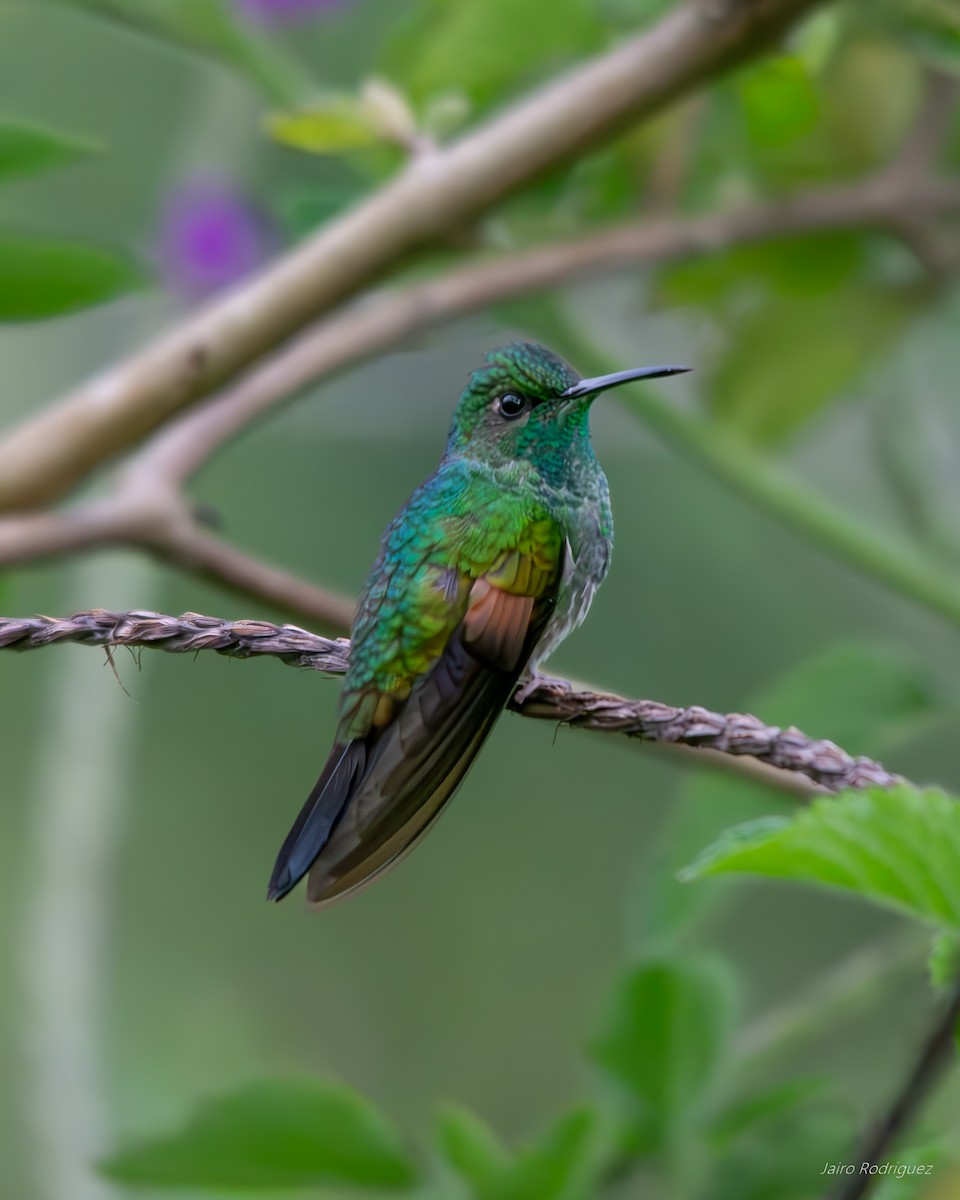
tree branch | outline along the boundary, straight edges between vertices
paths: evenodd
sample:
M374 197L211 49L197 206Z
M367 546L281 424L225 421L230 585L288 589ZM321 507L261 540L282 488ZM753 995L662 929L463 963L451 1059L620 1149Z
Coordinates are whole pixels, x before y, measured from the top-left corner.
M0 520L0 567L57 558L102 548L131 547L141 549L163 561L244 597L265 604L332 631L350 628L354 604L347 598L245 552L202 528L187 500L161 474L126 473L113 494L60 513L15 515Z
M510 707L520 715L633 738L697 756L699 761L725 765L794 794L807 795L856 787L892 785L900 779L869 758L854 758L828 740L813 739L792 727L769 726L754 716L736 713L719 714L697 706L680 708L648 700L633 700L594 691L575 691L564 682L546 681L525 699L512 701ZM226 621L189 612L178 618L150 612L117 613L92 609L66 617L0 618L0 649L26 650L67 642L98 646L150 647L177 653L194 653L207 649L235 658L265 656L332 675L343 674L348 664L349 640L342 638L331 640L291 625L276 625L262 621Z
M960 1021L960 984L957 984L935 1022L918 1055L889 1108L870 1133L851 1161L857 1166L857 1173L846 1178L834 1194L834 1200L861 1200L870 1193L882 1177L860 1172L861 1164L880 1164L903 1131L919 1113L933 1090L949 1066L955 1061L957 1029Z
M875 178L860 183L818 190L730 212L686 218L651 219L630 223L581 238L466 264L436 278L369 299L319 323L234 386L160 431L133 461L141 468L148 463L183 483L219 446L265 413L317 383L425 333L501 302L564 285L578 278L633 265L652 265L715 252L729 247L828 230L861 229L890 230L903 212L928 218L938 212L960 210L960 180Z
M0 510L26 507L62 496L94 466L140 439L181 409L201 399L318 317L388 272L405 257L475 219L534 179L606 139L633 121L653 113L703 80L735 65L778 37L793 21L816 6L818 0L694 0L673 10L651 30L588 62L447 147L413 160L394 180L247 283L207 307L155 343L19 427L0 443Z
M931 68L926 74L925 85L914 121L887 172L890 181L907 180L935 172L947 141L960 92L960 84L953 76ZM949 244L940 229L923 214L916 214L905 208L895 218L891 227L926 269L935 284L941 284L955 270L960 259L955 242Z
M499 302L563 284L583 275L633 264L663 263L735 245L829 229L887 229L898 213L928 214L960 208L960 182L883 174L857 184L814 191L771 203L691 218L643 220L572 241L468 264L436 278L375 296L317 324L231 388L186 413L158 432L126 463L112 495L58 514L13 515L0 519L0 566L8 566L103 546L134 545L261 603L275 605L301 619L335 629L349 627L350 601L242 553L200 528L180 488L222 444L262 416L316 383L425 332ZM906 575L918 588L925 575L912 560Z

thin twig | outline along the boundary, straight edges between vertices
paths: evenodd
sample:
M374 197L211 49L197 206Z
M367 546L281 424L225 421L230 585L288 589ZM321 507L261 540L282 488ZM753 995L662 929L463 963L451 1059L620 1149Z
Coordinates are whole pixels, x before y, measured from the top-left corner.
M614 694L576 690L561 681L546 681L526 698L510 705L520 715L623 736L723 759L740 769L793 793L837 792L850 787L891 786L900 779L869 758L853 757L828 740L814 739L792 727L770 726L750 714L721 714L696 706L682 708L647 700L628 700ZM276 625L262 621L231 621L190 613L175 617L149 612L118 613L91 609L66 618L0 618L0 649L26 650L66 642L100 646L147 646L181 654L209 650L233 657L272 656L290 665L310 668L330 675L344 673L348 662L349 642L345 639L328 639L291 625Z
M834 1194L833 1200L863 1200L883 1177L862 1170L862 1166L880 1164L903 1131L917 1116L940 1079L955 1059L957 1030L960 1019L960 984L957 984L920 1049L917 1057L888 1110L877 1123L856 1153L853 1161L858 1173L847 1177Z

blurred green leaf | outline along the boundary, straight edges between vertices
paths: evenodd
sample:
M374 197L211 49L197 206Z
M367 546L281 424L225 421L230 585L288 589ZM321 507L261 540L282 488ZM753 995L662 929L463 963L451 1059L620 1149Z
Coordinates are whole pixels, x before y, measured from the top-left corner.
M286 191L274 199L275 218L290 240L299 240L359 200L368 190L368 184L358 177L327 183L319 183L313 188Z
M918 790L904 783L892 789L873 788L821 799L791 819L770 817L727 832L682 874L688 879L730 873L744 873L805 882L848 891L942 928L960 929L960 804L938 789Z
M508 1155L492 1130L473 1113L453 1105L447 1105L439 1112L437 1129L439 1145L445 1159L470 1186L475 1194L480 1195L493 1187L502 1176L508 1165Z
M674 305L709 305L733 317L753 297L758 306L770 296L821 296L835 292L858 274L865 260L863 236L855 232L840 231L769 240L755 246L740 246L670 266L661 272L658 285L661 301Z
M290 147L314 154L336 155L369 148L379 143L409 148L418 134L415 117L404 95L386 80L370 79L363 84L358 95L332 94L300 110L268 114L265 123L267 131L277 141Z
M798 56L810 72L819 73L829 63L842 38L842 22L840 13L833 8L815 12L793 32L792 43Z
M776 1084L730 1103L721 1109L711 1124L711 1135L715 1142L721 1145L735 1140L773 1121L778 1121L809 1104L811 1100L821 1097L825 1090L825 1080L817 1077L803 1077Z
M462 0L454 5L446 0L421 0L412 19L389 53L387 74L402 81L417 99L425 101L440 93L463 92L474 104L485 106L502 97L514 85L558 69L571 61L579 60L599 47L604 35L603 23L588 0L554 0L547 15L540 0Z
M928 963L931 983L934 988L940 988L955 984L960 977L960 931L944 931L935 938Z
M675 0L598 0L598 6L604 18L620 26L625 26L630 28L643 27L660 19L675 5Z
M875 355L887 348L904 325L911 308L903 295L888 288L845 289L810 297L772 297L738 323L737 331L712 380L712 404L717 417L761 444L782 442L851 386L858 376L873 365Z
M378 135L361 106L350 98L337 96L298 112L269 114L265 120L265 129L274 140L289 147L314 154L339 154L371 146L378 140Z
M886 1173L877 1176L879 1183L871 1200L938 1200L938 1195L945 1200L955 1194L956 1179L947 1181L946 1190L943 1186L942 1168L946 1165L948 1155L943 1145L935 1142L926 1145L910 1147L898 1150L894 1159L888 1161ZM909 1167L930 1167L931 1175L910 1172ZM930 1177L940 1178L941 1182L935 1191L931 1188Z
M696 889L682 884L677 877L678 870L730 825L748 821L770 811L771 801L777 803L769 788L719 773L698 772L685 782L681 801L673 805L661 836L641 870L636 886L629 898L628 917L632 946L645 954L655 953L667 947L686 947L697 930L700 918L717 916L722 910L722 895L730 886L730 880L703 880Z
M955 72L960 70L960 9L955 0L877 0L870 15L873 21L889 36L925 60L941 68Z
M71 163L96 153L99 149L95 144L28 123L0 119L0 179L31 174Z
M732 978L721 965L709 959L676 959L666 956L657 959L649 958L626 972L618 983L600 1031L589 1046L592 1057L609 1074L626 1087L639 1106L639 1117L646 1144L653 1150L671 1143L681 1126L696 1119L698 1108L713 1084L730 1035L734 1005Z
M819 103L815 86L803 59L796 56L781 56L764 59L740 73L735 82L750 143L762 146L782 146L809 132L818 121Z
M539 1139L519 1153L507 1170L492 1186L477 1193L478 1200L583 1200L594 1194L593 1183L597 1167L596 1146L598 1120L594 1111L582 1109L561 1118Z
M785 1114L782 1119L763 1124L735 1145L731 1152L717 1160L705 1200L809 1200L829 1193L834 1177L822 1175L825 1164L845 1160L851 1143L852 1132L850 1119L838 1108L827 1109L822 1106L811 1110L800 1110Z
M294 104L310 91L310 83L298 64L262 34L255 31L244 22L231 0L54 0L60 3L133 28L179 46L215 57L245 78L276 103Z
M829 736L852 753L877 755L939 711L937 691L930 671L912 656L889 647L846 642L827 649L795 666L774 684L750 697L747 708L772 724L795 725L815 736ZM684 787L683 805L675 806L661 841L644 869L635 900L630 901L646 949L666 941L675 946L700 916L718 914L728 879L703 880L695 889L678 882L677 871L726 828L749 821L785 803L781 796L769 788L724 774L701 772L691 777Z
M121 251L29 233L0 229L0 321L34 320L56 316L101 304L140 287L146 282L144 272L132 258Z
M560 1119L544 1135L512 1157L508 1155L491 1130L473 1114L459 1108L447 1107L441 1114L439 1129L440 1145L445 1158L468 1185L473 1200L584 1200L593 1193L592 1187L599 1165L597 1149L598 1119L592 1110L579 1110Z
M861 643L843 643L829 648L795 666L777 683L757 696L755 710L767 721L783 725L794 724L815 736L828 736L853 754L876 754L938 709L937 688L929 668L911 655L894 648Z
M336 1184L405 1190L415 1183L416 1172L395 1129L372 1103L349 1088L330 1082L304 1080L255 1083L233 1094L205 1103L178 1133L153 1139L116 1154L100 1166L104 1176L128 1186L235 1190L304 1189Z

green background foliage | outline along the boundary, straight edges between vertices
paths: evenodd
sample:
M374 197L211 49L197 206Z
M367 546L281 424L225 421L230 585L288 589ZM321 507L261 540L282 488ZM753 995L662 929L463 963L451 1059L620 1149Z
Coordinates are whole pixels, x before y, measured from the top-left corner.
M76 1044L61 1044L39 983L52 960L69 974L71 938L94 960L96 997L67 1024L95 1064L77 1140L114 1196L152 1185L220 1196L238 1190L517 1200L582 1200L594 1196L684 1200L804 1200L824 1194L822 1165L849 1155L858 1129L896 1085L933 1009L924 964L937 929L930 970L938 987L956 978L960 838L952 799L932 789L840 797L797 815L792 802L738 778L681 772L636 747L505 718L442 825L402 868L349 904L318 916L261 901L273 854L328 748L337 685L265 663L116 656L129 700L90 651L68 647L2 661L3 763L0 826L0 1072L0 1193L46 1200L49 1095L38 1082L46 1062L68 1103ZM386 520L437 460L456 392L483 350L517 334L543 337L587 372L652 361L690 361L697 371L663 391L619 395L595 408L595 444L610 478L618 533L614 569L589 622L558 656L553 669L633 695L752 712L881 758L907 777L957 792L960 637L932 593L958 595L960 299L951 280L937 287L896 239L851 230L778 240L609 275L475 318L325 384L215 457L193 487L240 545L350 594L358 590ZM209 171L256 198L280 244L293 243L397 171L407 121L441 139L669 10L664 0L561 0L545 22L541 0L360 0L290 34L257 34L225 2L0 0L0 338L4 425L35 412L52 396L161 329L181 306L150 269L164 197L182 177ZM914 119L929 66L958 70L960 18L947 0L888 0L821 11L771 56L532 187L483 223L482 236L508 250L655 212L678 216L852 180L888 160ZM10 574L0 590L6 612L66 612L94 606L278 617L165 568L106 553ZM936 1188L958 1188L955 1080L896 1153L900 1161L936 1162ZM76 879L49 879L53 793L79 814ZM81 814L108 804L112 854L90 863ZM918 568L898 575L835 529L863 528ZM884 1183L881 1200L953 1196L910 1179ZM663 162L677 146L682 170L663 197ZM943 162L955 170L960 149L953 130Z

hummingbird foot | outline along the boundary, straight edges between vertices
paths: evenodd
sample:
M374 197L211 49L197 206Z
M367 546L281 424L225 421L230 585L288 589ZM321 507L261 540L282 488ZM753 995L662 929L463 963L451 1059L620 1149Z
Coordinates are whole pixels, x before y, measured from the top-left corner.
M574 689L568 680L535 671L529 678L522 682L513 695L512 702L514 706L521 706L529 700L533 694L540 690L557 691L568 693Z

